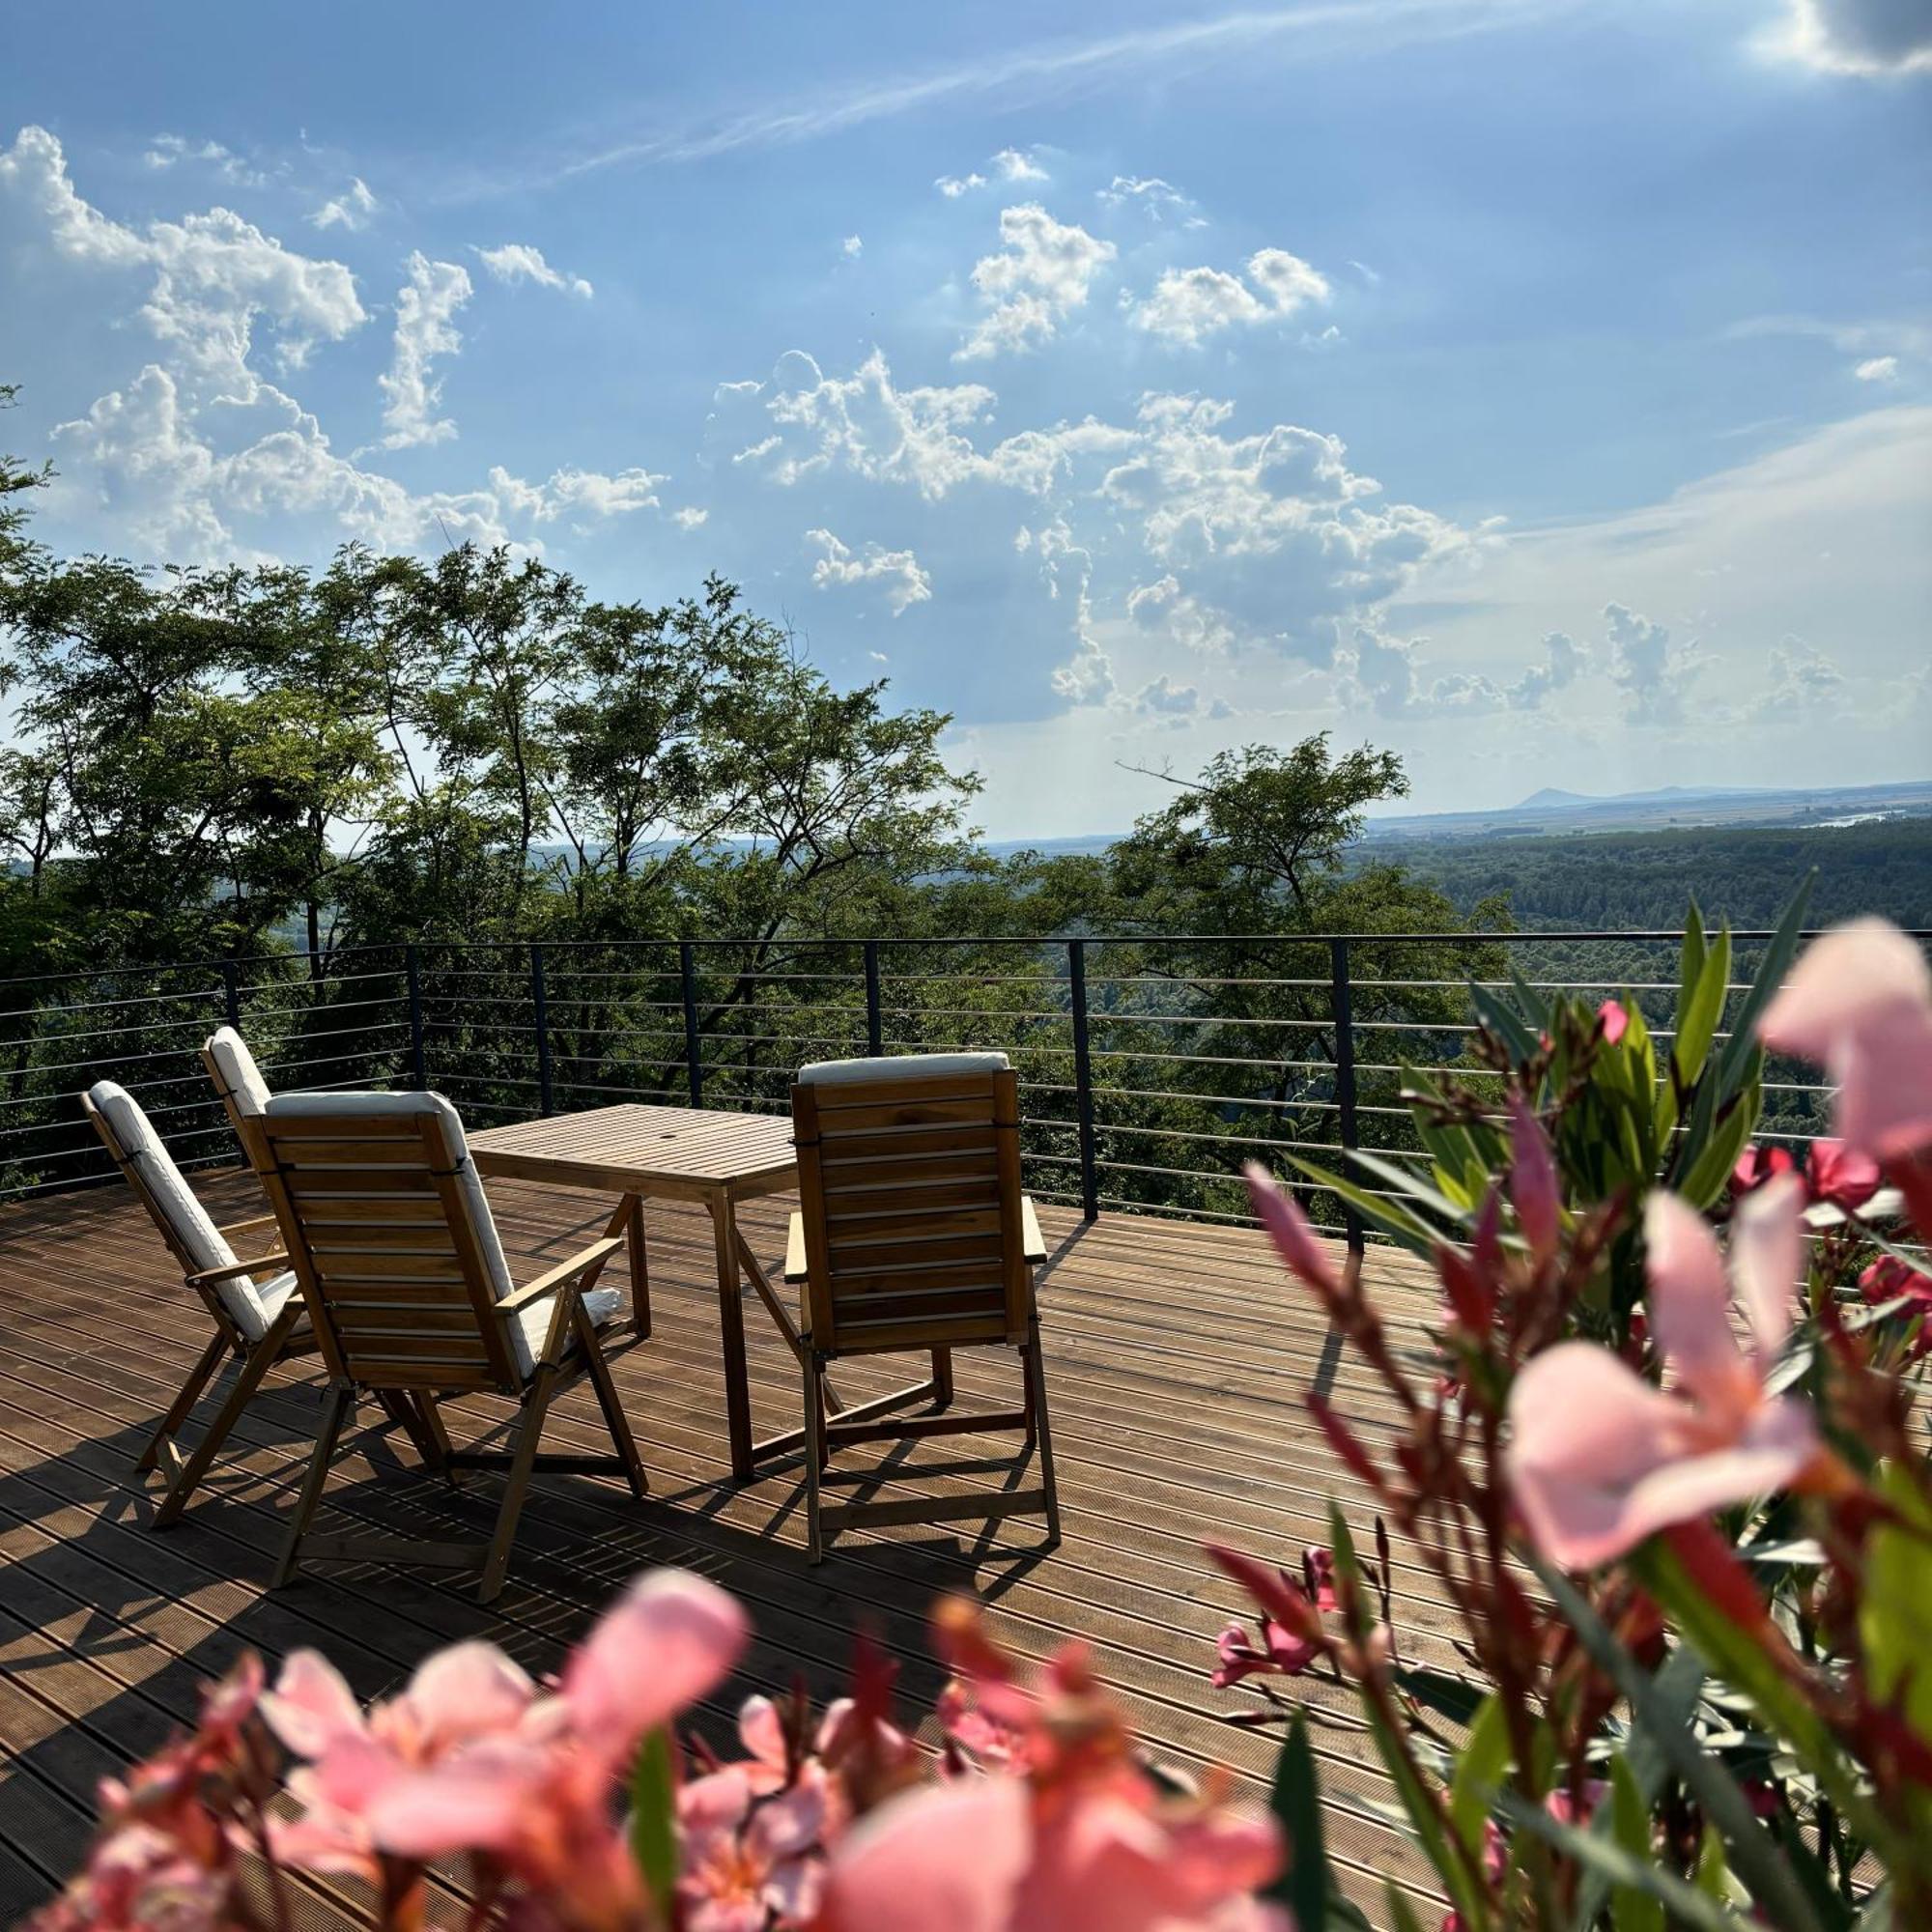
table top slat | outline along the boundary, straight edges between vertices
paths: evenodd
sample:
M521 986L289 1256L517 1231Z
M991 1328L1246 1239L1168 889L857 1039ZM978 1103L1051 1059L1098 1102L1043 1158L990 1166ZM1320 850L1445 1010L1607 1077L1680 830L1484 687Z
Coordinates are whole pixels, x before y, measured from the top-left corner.
M655 1183L675 1182L733 1185L789 1176L796 1170L790 1118L633 1103L488 1127L469 1136L469 1147L481 1174L515 1172L528 1178L538 1166L554 1168L558 1180L593 1168L636 1181L642 1192Z

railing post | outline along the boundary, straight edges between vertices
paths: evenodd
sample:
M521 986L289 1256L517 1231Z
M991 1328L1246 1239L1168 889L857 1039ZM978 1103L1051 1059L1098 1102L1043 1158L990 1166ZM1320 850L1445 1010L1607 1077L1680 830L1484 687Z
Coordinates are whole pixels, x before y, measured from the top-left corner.
M883 1035L878 941L869 939L864 942L864 964L867 1014L867 1057L881 1057L883 1053Z
M413 942L405 946L405 964L409 1015L411 1063L414 1089L419 1092L427 1090L424 1024L421 986L419 949Z
M226 1018L227 1025L239 1033L241 1029L241 1008L238 968L234 959L224 959L221 964Z
M696 1108L703 1106L703 1067L700 1053L695 964L695 949L690 941L679 942L679 953L684 1023L686 1062L691 1105Z
M1072 939L1067 942L1069 999L1072 1028L1082 1206L1085 1219L1092 1223L1099 1213L1097 1166L1095 1151L1084 940Z
M530 945L531 989L537 1047L537 1062L541 1114L548 1118L554 1111L553 1077L548 1025L547 999L543 948L539 942Z
M1358 1146L1357 1096L1349 942L1341 937L1330 940L1331 969L1331 1014L1334 1030L1335 1086L1340 1140L1344 1150L1352 1151ZM1353 1208L1345 1207L1344 1212L1348 1248L1352 1253L1363 1253L1365 1241L1363 1224Z

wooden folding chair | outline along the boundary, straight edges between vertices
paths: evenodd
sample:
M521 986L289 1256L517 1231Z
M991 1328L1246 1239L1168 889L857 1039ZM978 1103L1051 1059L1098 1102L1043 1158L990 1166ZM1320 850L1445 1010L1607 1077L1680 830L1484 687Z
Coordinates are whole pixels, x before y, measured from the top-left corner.
M136 1463L137 1473L162 1467L167 1485L152 1525L161 1529L176 1520L270 1368L285 1357L311 1352L318 1347L285 1253L273 1252L243 1263L236 1254L230 1237L275 1227L272 1214L217 1227L191 1189L136 1100L115 1082L101 1081L82 1096L83 1111L149 1214L190 1288L207 1309L215 1330ZM236 1379L208 1431L185 1456L177 1438L210 1382L229 1354L239 1363Z
M301 1560L411 1561L459 1568L481 1564L479 1599L489 1603L502 1588L518 1520L535 1471L621 1474L640 1500L648 1485L605 1356L603 1332L620 1312L619 1292L592 1289L597 1274L624 1242L620 1234L597 1241L516 1288L455 1108L437 1094L281 1094L240 1124L253 1163L274 1208L330 1378L316 1443L273 1581L286 1583ZM493 1536L487 1544L309 1535L339 1434L362 1392L405 1400L494 1391L518 1404L512 1447L497 1451L452 1448L432 1399L420 1406L436 1431L443 1468L501 1468L508 1478ZM614 1445L613 1455L549 1455L538 1448L547 1413L557 1393L587 1375Z
M810 1558L821 1561L825 1535L849 1527L1006 1517L1043 1511L1052 1539L1061 1533L1032 1269L1045 1253L1032 1204L1020 1189L1017 1079L1000 1053L960 1053L826 1063L802 1068L791 1094L802 1207L791 1221L784 1277L802 1286L808 1518ZM1039 1462L1040 1487L983 1495L821 1506L826 1459L841 1444L1018 1428ZM827 1418L825 1373L841 1356L931 1350L932 1379L867 1408L928 1396L940 1412L889 1420ZM978 1346L1013 1347L1021 1355L1025 1406L1014 1411L952 1415L952 1350Z

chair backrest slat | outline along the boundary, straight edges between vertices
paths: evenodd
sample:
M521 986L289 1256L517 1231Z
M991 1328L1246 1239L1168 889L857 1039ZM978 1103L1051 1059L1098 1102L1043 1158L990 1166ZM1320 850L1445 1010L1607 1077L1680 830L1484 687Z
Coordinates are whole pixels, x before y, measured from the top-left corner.
M791 1091L807 1256L807 1293L813 1345L832 1353L1024 1341L1030 1312L1021 1204L1016 1075L998 1063L898 1071L891 1059L831 1069L837 1078L801 1078Z
M435 1094L283 1094L239 1125L275 1210L330 1372L374 1389L518 1387L522 1378L494 1305L510 1287L502 1251L455 1111Z

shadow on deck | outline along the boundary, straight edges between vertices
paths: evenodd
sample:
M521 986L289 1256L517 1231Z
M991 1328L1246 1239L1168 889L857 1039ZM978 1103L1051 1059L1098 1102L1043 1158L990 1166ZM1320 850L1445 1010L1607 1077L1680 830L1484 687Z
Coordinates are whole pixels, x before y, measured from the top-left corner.
M802 1467L783 1463L743 1487L728 1481L710 1227L696 1210L654 1203L648 1211L655 1334L620 1353L615 1372L653 1488L647 1505L604 1479L543 1476L526 1513L508 1588L488 1609L473 1603L470 1577L369 1566L308 1573L272 1596L265 1586L320 1407L313 1357L272 1377L177 1528L149 1533L156 1492L131 1464L208 1329L137 1205L119 1187L0 1211L0 1914L9 1921L45 1897L84 1855L96 1784L192 1718L198 1688L251 1645L270 1661L302 1644L323 1647L365 1697L392 1690L429 1650L462 1636L488 1635L535 1672L551 1668L611 1593L641 1567L677 1563L710 1576L745 1601L758 1633L740 1683L695 1719L721 1744L740 1695L802 1680L820 1703L840 1689L855 1628L867 1627L898 1661L901 1714L923 1718L943 1683L925 1634L934 1597L970 1588L989 1602L1005 1638L1032 1658L1083 1638L1157 1758L1186 1772L1226 1764L1260 1800L1273 1762L1273 1738L1224 1721L1244 1700L1208 1686L1215 1633L1245 1605L1200 1551L1206 1534L1291 1563L1324 1532L1331 1494L1364 1531L1372 1512L1300 1406L1312 1385L1373 1436L1386 1406L1256 1234L1158 1218L1041 1212L1052 1256L1040 1278L1049 1391L1065 1520L1064 1543L1047 1552L1037 1519L844 1536L818 1569L805 1562ZM1407 1886L1426 1923L1441 1914L1432 1874L1383 1809L1393 1797L1348 1694L1324 1680L1303 1680L1328 1800L1328 1846L1362 1903L1378 1918L1383 1878ZM497 1486L473 1476L458 1493L423 1474L404 1438L366 1427L337 1462L323 1526L487 1536ZM493 1181L498 1222L519 1279L597 1233L609 1209L603 1198ZM999 1484L1005 1437L909 1444L886 1458L877 1495ZM748 1295L754 1424L760 1435L798 1423L797 1371L753 1297ZM1447 1617L1397 1547L1397 1618L1410 1657L1448 1663ZM1009 1352L956 1358L961 1402L1010 1405L1018 1394ZM600 1447L589 1389L580 1384L555 1410L547 1447ZM787 1199L749 1205L742 1223L762 1259L781 1255ZM260 1211L247 1177L230 1173L199 1183L219 1220ZM508 1408L475 1402L449 1411L458 1440L499 1428ZM339 1923L334 1892L322 1882L303 1889L304 1923ZM848 1400L884 1388L887 1377L839 1372ZM1392 1256L1373 1262L1394 1284L1415 1278Z

